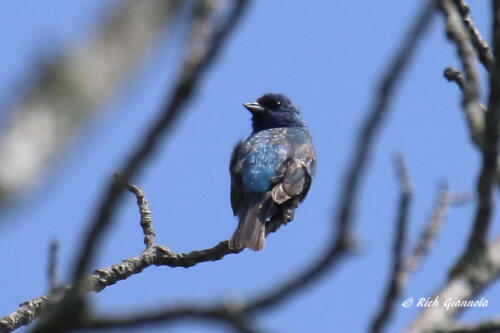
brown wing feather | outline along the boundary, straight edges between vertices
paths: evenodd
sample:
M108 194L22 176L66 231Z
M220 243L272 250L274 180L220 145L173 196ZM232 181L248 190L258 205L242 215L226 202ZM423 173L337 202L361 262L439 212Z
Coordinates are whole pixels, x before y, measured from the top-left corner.
M280 182L273 187L272 194L273 201L278 204L282 204L292 198L299 198L300 201L305 197L309 189L311 181L311 177L308 172L306 164L301 160L298 159L288 160L286 169Z

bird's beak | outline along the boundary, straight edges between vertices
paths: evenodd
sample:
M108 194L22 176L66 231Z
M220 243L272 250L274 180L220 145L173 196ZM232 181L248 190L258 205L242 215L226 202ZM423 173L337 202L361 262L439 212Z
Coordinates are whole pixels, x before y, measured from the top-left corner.
M251 103L247 103L243 104L244 107L254 114L262 113L266 111L266 108L258 103L259 102L249 102Z

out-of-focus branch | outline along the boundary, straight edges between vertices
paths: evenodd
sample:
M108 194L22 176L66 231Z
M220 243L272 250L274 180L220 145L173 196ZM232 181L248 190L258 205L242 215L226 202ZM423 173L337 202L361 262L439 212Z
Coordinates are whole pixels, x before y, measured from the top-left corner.
M475 59L472 57L469 46L470 42L469 37L465 34L465 26L469 31L471 40L475 47L483 64L489 69L494 66L494 60L488 45L482 38L470 18L468 5L462 0L453 0L458 11L462 15L464 27L458 20L458 13L444 1L441 0L437 3L442 3L441 8L446 14L447 19L448 33L451 38L457 45L459 57L467 74L469 71L470 85L469 85L461 72L453 67L447 67L444 71L445 78L449 81L455 82L459 87L463 94L462 104L465 112L471 138L473 143L481 150L483 142L482 141L484 135L486 107L479 100L478 88L473 88L478 86L478 74L475 68ZM496 181L500 187L500 158L498 158L496 169Z
M446 79L451 82L455 82L462 91L463 91L465 85L465 81L462 73L458 70L450 66L446 67L443 74Z
M462 92L464 91L465 83L465 81L463 75L460 71L450 66L446 67L443 74L446 79L451 82L455 82ZM485 114L486 110L486 107L480 102L479 101L479 105L483 114ZM473 142L477 144L480 142Z
M479 91L479 77L476 65L476 56L473 49L468 32L457 9L450 0L437 1L438 5L446 20L446 29L448 37L456 44L457 52L465 74L465 80L462 80L462 105L467 121L471 138L479 147L482 143L482 135L485 127L484 120L484 114L480 106Z
M393 268L390 281L387 289L384 301L375 320L372 325L372 332L380 332L389 319L398 296L402 294L412 272L418 267L426 253L428 252L435 238L440 231L450 207L464 204L471 201L471 196L467 193L450 193L445 184L440 186L438 197L429 220L425 225L424 229L421 235L409 256L403 260L402 255L402 246L404 242L403 237L405 225L402 219L406 212L402 209L408 209L406 200L410 200L406 196L411 195L411 192L406 193L403 186L401 191L397 232L393 254Z
M484 257L487 244L488 231L493 213L494 187L496 178L499 138L500 122L500 64L496 62L490 69L490 92L489 103L485 118L486 122L482 148L482 166L479 174L477 183L478 203L472 231L465 251L454 268L452 274L460 274L461 271L469 269L477 270L476 266L489 258ZM500 59L500 1L492 1L493 5L493 36L495 57Z
M492 319L476 324L462 325L449 328L437 329L432 333L496 333L500 332L500 318L495 318L497 319Z
M217 1L205 0L194 3L193 19L190 39L188 43L188 51L178 80L174 86L173 92L165 104L159 116L138 146L133 150L125 163L120 175L128 183L142 168L148 159L160 144L160 139L168 133L198 86L201 77L209 66L213 63L227 38L243 15L249 1L243 0L232 2L230 8L219 25L214 23L213 14L218 3ZM73 325L84 316L85 295L83 285L85 281L85 274L95 255L96 249L103 234L109 225L123 194L123 187L118 181L111 181L98 207L95 216L83 241L82 249L78 255L73 275L74 284L59 303L41 319L35 331L38 333L59 330L67 325Z
M47 273L48 277L49 289L51 292L55 290L58 286L57 268L58 250L59 249L58 242L54 240L50 242L49 249L48 264Z
M392 93L411 58L418 42L431 21L433 10L433 3L429 0L417 16L394 59L381 81L375 102L360 132L357 146L343 191L344 195L336 220L338 224L337 234L329 250L313 266L282 285L246 303L241 309L241 313L247 315L278 304L288 297L309 285L336 262L350 247L350 226L354 202L361 176L373 143L375 135L381 124L388 107ZM226 241L211 249L187 254L176 254L164 247L156 246L156 251L145 251L138 257L124 261L120 266L97 271L89 277L80 280L83 291L95 290L96 291L138 272L151 265L161 265L189 267L199 262L211 260L218 260L228 254L237 252L229 250ZM151 143L151 145L141 146L132 156L131 162L122 174L125 180L129 180L142 165L142 160L150 154L158 136L173 119L172 112L178 112L177 107L183 104L185 96L189 96L194 84L192 80L200 74L199 70L194 74L181 76L181 82L189 86L176 91L173 98L161 120L162 125L156 125L143 143ZM84 252L84 260L76 271L75 277L79 277L92 256L93 246L89 246L89 240L97 239L107 224L121 192L117 188L118 184L114 183L111 187L93 225L96 235L89 236L86 243L88 247ZM13 328L13 324L24 325L36 316L27 319L21 315L27 309L23 308L0 320L0 324ZM244 9L246 1L239 1L230 18L223 27L231 28ZM33 309L39 309L37 316L48 301L41 298L36 300ZM215 41L221 41L226 33L222 33ZM207 54L215 55L216 50L209 50ZM184 83L187 78L190 83Z
M407 164L402 154L397 154L395 161L395 167L400 186L400 190L399 201L393 248L393 255L392 268L383 303L371 326L371 332L381 332L386 325L392 314L394 305L401 293L404 281L405 274L404 249L409 211L412 195L412 188Z
M164 325L168 323L172 323L184 320L202 320L218 322L229 324L236 332L247 333L258 333L250 324L250 321L244 317L237 306L224 304L215 306L201 306L197 304L190 305L176 306L163 309L159 311L148 311L143 313L139 313L132 316L112 318L114 317L106 317L91 319L85 322L80 328L102 329L131 328L142 325L160 323Z
M436 294L441 300L453 298L461 300L471 300L492 283L500 275L500 238L488 246L487 241L487 235L493 212L494 186L497 165L499 132L500 82L500 64L495 61L494 66L490 67L490 92L489 103L486 115L486 125L483 137L482 152L482 164L477 185L478 201L473 228L466 249L455 265L451 272L448 280L445 284ZM448 309L443 306L432 308L425 308L410 327L409 332L416 332L453 327L453 322L463 309L453 307ZM500 0L493 0L493 41L495 58L500 59Z
M181 72L172 94L168 99L157 119L144 138L128 157L120 174L127 183L139 172L160 144L160 139L168 133L199 84L201 77L209 66L213 63L227 38L243 15L249 1L245 0L235 2L223 22L211 33L208 39L206 29L212 26L206 23L214 8L206 7L207 13L195 11L195 19L193 23L193 34L189 43L189 50ZM104 196L96 210L96 214L91 224L75 267L73 277L77 283L79 278L84 276L85 272L94 256L95 250L103 233L108 226L116 211L117 206L123 194L123 187L117 182L111 181ZM200 29L201 25L205 29Z
M438 297L443 302L448 299L469 300L476 300L476 297L488 286L493 282L497 280L500 275L500 238L497 238L494 242L489 245L486 251L489 261L482 261L481 265L477 265L475 270L468 270L450 277L446 284L432 297ZM437 307L424 308L406 332L424 332L454 327L455 318L465 309L461 307L453 307L447 308L441 305Z
M415 246L407 261L407 271L411 272L415 270L421 262L423 257L427 254L432 246L435 239L441 230L450 207L463 204L471 200L471 195L468 193L450 193L446 184L442 184L440 187L437 200L429 220L426 224L424 229Z
M13 104L8 123L4 127L0 142L0 207L9 199L26 190L39 181L62 148L66 145L77 129L122 85L145 56L158 35L165 33L166 24L177 10L181 1L176 0L170 1L157 0L143 1L128 0L119 3L102 26L86 43L61 53L40 69L40 78L26 94Z
M468 31L473 44L476 51L481 62L487 70L493 65L494 60L488 44L482 37L479 31L476 27L470 15L470 9L467 3L463 0L452 0L457 8Z

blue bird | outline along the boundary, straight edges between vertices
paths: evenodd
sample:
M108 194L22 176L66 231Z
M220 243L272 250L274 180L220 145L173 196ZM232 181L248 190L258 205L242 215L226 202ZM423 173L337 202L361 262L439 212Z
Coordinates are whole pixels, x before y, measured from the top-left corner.
M252 114L252 123L253 131L247 139L236 144L233 150L230 161L231 187L231 204L234 214L239 220L238 226L229 242L229 248L236 250L247 247L257 252L265 247L265 238L268 233L293 220L295 210L308 193L316 168L316 157L311 136L298 108L285 96L281 94L268 93L259 98L256 102L243 104Z

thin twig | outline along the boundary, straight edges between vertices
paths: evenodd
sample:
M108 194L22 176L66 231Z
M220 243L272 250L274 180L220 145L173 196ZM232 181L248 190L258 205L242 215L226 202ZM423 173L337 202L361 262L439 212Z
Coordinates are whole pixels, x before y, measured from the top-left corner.
M446 79L451 82L455 82L463 93L464 90L465 84L465 82L462 72L457 69L451 66L447 67L446 67L443 74ZM486 112L486 108L484 104L480 102L479 101L479 106L483 114L487 113ZM473 143L479 144L479 142L475 142Z
M468 192L456 193L450 193L446 183L442 183L439 188L438 198L437 199L429 220L425 225L424 229L407 261L407 269L409 273L415 270L421 262L423 257L428 253L436 237L442 228L450 207L453 206L458 206L471 201L471 196Z
M400 185L398 212L395 226L396 226L394 239L392 268L383 303L371 326L371 332L377 333L382 331L387 324L392 314L396 302L400 296L404 281L405 270L404 259L404 249L409 212L412 196L412 188L407 164L402 154L398 154L395 159L395 165L397 177Z
M58 252L59 246L57 240L52 240L49 245L48 265L47 269L49 289L51 292L55 290L58 286L57 268L58 262Z
M463 91L465 85L465 81L462 73L457 69L450 66L446 67L443 74L446 79L451 82L455 82L462 91Z
M470 15L470 9L467 3L463 0L453 0L453 1L459 12L466 27L469 32L472 42L480 60L483 65L488 70L493 64L494 59L489 47L488 43L483 39L479 31L476 27Z
M457 9L450 0L437 1L438 7L446 18L446 29L448 37L456 44L457 53L462 65L465 75L462 88L462 106L466 117L470 135L473 142L480 146L482 141L482 136L484 129L484 115L480 106L479 83L479 76L476 65L476 57L471 42L469 34Z
M387 289L385 301L372 327L372 332L380 332L390 317L393 307L398 296L401 295L406 285L411 274L417 267L421 263L422 259L429 250L435 238L441 229L450 206L461 205L470 201L472 197L467 193L452 193L448 192L446 184L440 186L438 198L430 218L426 224L423 232L420 238L409 257L404 260L401 258L402 246L404 239L402 235L406 226L401 227L404 209L408 208L403 206L405 198L404 188L402 188L400 206L400 212L398 220L398 231L393 254L393 268L390 283Z
M153 227L153 222L152 213L150 209L148 201L146 200L144 191L140 188L136 186L127 183L125 185L129 192L133 193L136 197L139 210L141 218L140 220L140 224L142 228L144 236L144 243L146 246L146 250L152 249L156 244L155 237L157 236Z

